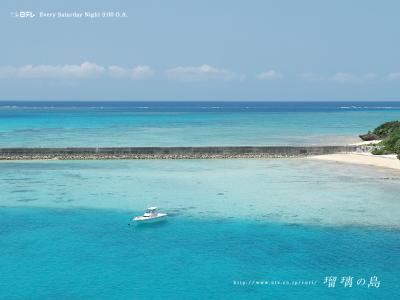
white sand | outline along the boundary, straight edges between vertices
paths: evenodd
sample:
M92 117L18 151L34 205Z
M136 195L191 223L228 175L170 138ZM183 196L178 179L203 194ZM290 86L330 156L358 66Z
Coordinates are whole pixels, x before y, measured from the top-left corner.
M309 157L312 159L340 162L341 163L348 163L366 165L395 169L400 170L400 160L394 155L373 155L369 153L343 153L341 154L332 154L315 156Z
M375 145L382 141L383 140L373 140L369 141L363 141L355 143L349 144L351 145L358 146L367 145L365 146L370 145Z

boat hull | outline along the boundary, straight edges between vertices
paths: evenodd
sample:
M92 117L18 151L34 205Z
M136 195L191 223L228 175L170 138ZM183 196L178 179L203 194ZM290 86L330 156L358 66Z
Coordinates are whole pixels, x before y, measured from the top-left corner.
M145 217L139 216L141 217L135 217L133 220L137 223L147 223L145 224L152 223L156 223L161 222L167 220L167 214L153 217Z

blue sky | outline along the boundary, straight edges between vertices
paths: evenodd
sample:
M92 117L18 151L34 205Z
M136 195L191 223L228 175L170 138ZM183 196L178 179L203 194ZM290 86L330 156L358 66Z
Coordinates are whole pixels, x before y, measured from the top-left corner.
M101 0L69 1L39 0L23 1L8 0L0 2L0 100L400 100L400 2L396 0L375 1L363 0L313 1L309 0L193 1L184 0L108 1ZM123 11L128 14L128 18L68 18L38 18L39 12L80 12ZM32 18L14 18L13 13L31 10L36 16Z

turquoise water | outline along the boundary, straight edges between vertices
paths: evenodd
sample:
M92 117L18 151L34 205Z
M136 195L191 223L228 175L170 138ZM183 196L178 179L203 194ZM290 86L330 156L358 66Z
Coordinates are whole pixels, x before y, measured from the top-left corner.
M159 102L64 102L60 103L48 102L11 102L0 105L0 147L33 147L44 146L56 147L69 146L194 146L217 145L294 145L343 144L358 141L358 135L374 128L383 122L400 118L400 103L386 102L347 103L339 102L282 102L210 102L205 103L185 102L175 102L171 103Z
M400 257L399 214L400 172L302 159L236 160L69 161L5 162L0 163L0 227L1 267L0 296L6 299L143 299L150 291L153 299L393 299L399 298ZM129 219L150 205L157 205L172 215L167 222L148 226L128 226ZM234 281L267 281L316 281L313 286L288 286L234 285ZM354 276L353 288L346 288L339 282L342 276ZM336 288L329 288L323 283L326 276L338 276ZM378 288L367 288L371 276L377 276L382 285ZM367 279L366 285L356 285L356 279Z
M142 227L127 226L128 212L88 209L9 209L1 208L1 229L0 242L2 246L0 293L4 299L145 299L151 294L151 299L395 299L399 297L398 281L400 273L399 246L399 236L397 230L350 227L336 227L330 228L298 225L266 224L243 220L196 219L179 216L172 218L164 224ZM323 284L324 278L331 275L338 276L354 276L354 280L377 275L382 284L378 289L355 285L351 288L346 288L338 282L336 288L329 288ZM239 280L317 280L316 286L237 286L232 283Z
M184 216L251 219L263 221L325 225L356 225L397 227L400 223L400 215L393 212L399 211L400 172L361 166L347 165L307 159L226 159L224 160L133 160L99 161L34 161L0 162L0 197L2 205L10 206L37 207L115 209L133 211L140 211L149 206L159 206L171 213L179 213L184 210Z
M213 160L18 161L0 161L0 299L143 299L151 295L153 299L400 299L400 234L400 171L307 159L219 159ZM41 146L139 146L341 144L357 141L356 136L373 128L384 121L400 119L400 104L391 102L341 103L327 102L308 103L218 102L199 103L35 102L3 102L0 106L0 147ZM168 222L146 226L128 226L131 217L142 213L145 208L154 204L170 214ZM329 289L323 280L328 276L337 276L336 286ZM349 288L340 283L342 276L353 276L353 286ZM371 276L378 276L380 288L368 287ZM313 285L299 284L302 280ZM268 285L255 284L267 281Z

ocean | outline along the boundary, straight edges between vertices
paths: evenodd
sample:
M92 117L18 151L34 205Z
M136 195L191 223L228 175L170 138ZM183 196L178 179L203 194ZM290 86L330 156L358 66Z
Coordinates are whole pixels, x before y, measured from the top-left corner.
M78 161L0 161L0 299L162 299L400 299L400 213L400 171L298 158L284 159L134 160ZM0 147L90 146L261 145L341 144L356 140L357 135L372 129L384 121L400 119L400 103L376 102L328 102L285 103L271 102L173 102L2 102L0 106ZM131 218L153 204L170 215L168 221L147 226L129 225Z
M383 122L400 118L400 102L221 102L56 102L2 102L0 104L0 147L22 147L113 146L174 146L263 145L317 145L326 144L337 145L357 141L358 135L372 129Z

